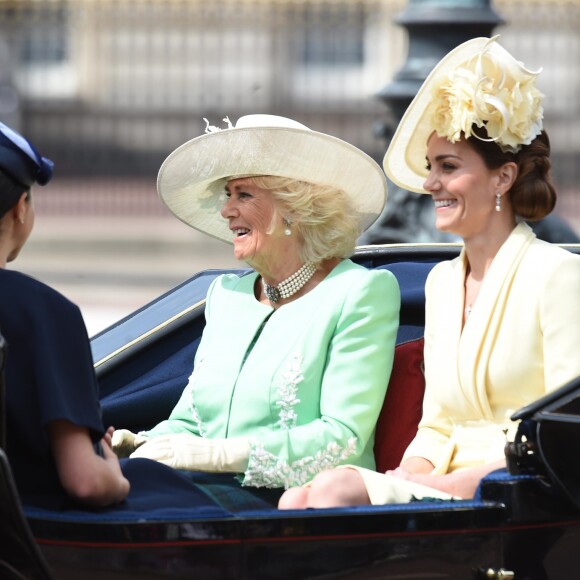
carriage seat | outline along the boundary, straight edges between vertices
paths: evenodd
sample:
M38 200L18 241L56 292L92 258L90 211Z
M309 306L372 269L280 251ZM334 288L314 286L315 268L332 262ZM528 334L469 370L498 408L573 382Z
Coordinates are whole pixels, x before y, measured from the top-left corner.
M400 321L392 369L385 398L376 427L374 451L377 471L381 472L398 467L405 450L414 437L422 414L422 404L425 386L423 361L425 301L425 284L428 275L436 262L400 262L379 267L391 271L397 279L401 293Z
M399 465L405 450L414 437L422 414L422 404L425 386L423 367L423 351L424 339L421 337L396 346L393 366L385 399L376 425L374 452L377 472L383 472L395 468Z

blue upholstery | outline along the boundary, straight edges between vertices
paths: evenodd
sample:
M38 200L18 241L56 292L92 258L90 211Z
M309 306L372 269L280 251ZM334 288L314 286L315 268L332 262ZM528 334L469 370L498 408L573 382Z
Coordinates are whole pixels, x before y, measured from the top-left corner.
M377 267L377 269L386 269L392 272L398 280L401 292L401 307L400 324L397 339L397 344L421 337L423 333L425 318L425 284L428 274L437 262L400 262Z

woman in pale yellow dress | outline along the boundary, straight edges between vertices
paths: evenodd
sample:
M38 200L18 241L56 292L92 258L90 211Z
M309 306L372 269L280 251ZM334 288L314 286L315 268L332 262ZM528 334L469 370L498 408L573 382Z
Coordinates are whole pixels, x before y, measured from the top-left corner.
M550 176L550 144L543 127L542 95L535 86L536 72L528 71L493 39L475 38L454 49L435 67L406 112L386 153L384 164L387 175L401 188L433 196L437 229L461 236L465 244L459 258L436 265L426 283L425 367L426 385L422 421L398 468L384 474L350 465L320 473L309 485L288 490L280 499L280 508L328 507L349 505L397 503L428 497L449 498L472 498L482 476L506 465L504 445L518 427L510 418L514 411L580 375L580 360L576 352L580 334L580 257L538 239L524 221L540 220L553 210L557 197Z

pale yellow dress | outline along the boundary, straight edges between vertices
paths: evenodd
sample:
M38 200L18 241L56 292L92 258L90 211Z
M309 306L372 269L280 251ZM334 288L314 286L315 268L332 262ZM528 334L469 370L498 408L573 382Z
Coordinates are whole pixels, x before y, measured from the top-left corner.
M506 437L512 437L518 426L509 419L513 412L580 375L580 358L577 353L580 342L580 256L537 239L529 226L521 222L515 228L491 264L469 318L463 327L464 284L466 269L466 258L464 252L456 259L438 264L431 272L426 285L425 367L426 385L422 417L417 435L406 450L404 459L415 456L426 458L435 466L434 473L442 474L503 459ZM415 487L407 482L360 468L373 504L408 501L412 495L419 498L423 496L446 497L429 488Z

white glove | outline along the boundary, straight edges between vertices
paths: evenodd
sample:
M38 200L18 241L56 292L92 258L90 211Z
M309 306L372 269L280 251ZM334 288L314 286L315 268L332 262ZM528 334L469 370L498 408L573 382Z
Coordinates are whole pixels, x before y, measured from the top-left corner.
M112 439L112 448L118 458L124 458L128 457L139 447L149 440L142 435L134 433L126 429L118 429L113 432Z
M211 439L203 438L187 433L180 433L153 437L131 454L131 458L139 457L152 459L174 468L193 471L242 473L247 468L250 451L250 446L248 438L242 437L227 439Z

